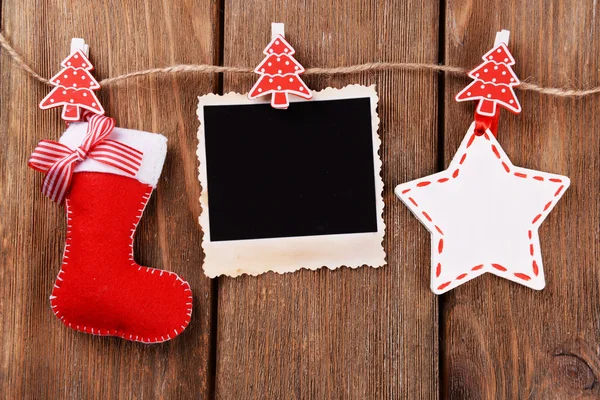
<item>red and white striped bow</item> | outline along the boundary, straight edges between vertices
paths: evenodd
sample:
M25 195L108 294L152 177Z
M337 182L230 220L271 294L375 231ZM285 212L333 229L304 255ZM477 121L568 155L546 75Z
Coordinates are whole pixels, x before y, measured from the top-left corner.
M95 114L91 114L86 118L89 122L86 135L79 147L74 150L63 144L54 141L42 140L36 147L29 160L28 165L38 171L47 173L42 186L42 193L54 201L60 203L66 194L71 183L73 171L77 163L83 161L88 157L118 169L132 176L136 175L140 167L143 153L118 141L106 139L115 126L115 119Z

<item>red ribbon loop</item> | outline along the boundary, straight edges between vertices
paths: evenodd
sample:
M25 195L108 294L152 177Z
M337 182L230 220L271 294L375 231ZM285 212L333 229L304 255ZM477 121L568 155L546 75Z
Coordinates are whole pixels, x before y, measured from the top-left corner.
M496 111L494 116L488 116L482 115L475 111L475 122L476 124L475 129L475 133L481 136L485 133L486 130L490 130L490 132L495 136L493 137L497 137L497 133L499 118L500 110L497 106Z
M29 159L28 164L31 168L47 174L42 185L42 193L54 201L60 203L64 198L71 183L73 171L77 163L84 161L88 157L102 163L116 168L132 176L136 175L141 165L143 153L138 150L117 141L106 139L115 127L115 120L101 115L92 114L86 117L88 124L87 132L80 146L74 150L63 144L57 142L45 140L40 141Z

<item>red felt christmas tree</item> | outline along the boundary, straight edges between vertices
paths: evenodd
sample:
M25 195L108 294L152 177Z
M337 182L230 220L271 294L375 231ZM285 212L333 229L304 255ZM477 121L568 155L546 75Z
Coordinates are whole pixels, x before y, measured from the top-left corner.
M50 79L50 83L56 87L43 99L39 105L41 109L46 109L56 107L63 106L62 117L65 121L79 121L81 118L81 107L97 114L103 115L105 111L92 90L97 90L101 87L90 72L94 68L85 55L81 50L76 50L60 64L63 68L60 72Z
M248 95L248 99L254 99L261 96L272 94L271 101L271 105L275 108L285 109L289 107L288 94L292 94L307 99L312 99L312 94L306 85L298 75L306 71L292 56L295 52L291 46L284 38L281 34L277 34L272 40L263 52L266 56L264 60L256 67L255 72L261 75L257 82L250 91Z
M468 74L474 81L459 93L455 96L457 101L480 100L476 112L481 115L491 117L495 116L497 112L497 103L515 113L521 112L521 107L515 94L512 87L519 85L520 82L510 66L514 65L515 61L504 43L501 42L482 57L484 62Z

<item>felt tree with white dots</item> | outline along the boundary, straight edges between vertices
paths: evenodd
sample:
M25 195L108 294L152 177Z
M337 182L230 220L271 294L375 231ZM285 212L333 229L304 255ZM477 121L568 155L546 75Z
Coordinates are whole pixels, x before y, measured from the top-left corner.
M67 57L61 64L63 68L60 72L50 79L50 83L56 87L40 102L40 108L45 109L62 106L63 107L62 116L63 120L72 122L81 120L81 107L97 114L103 115L105 111L93 92L101 87L89 71L93 70L93 66L81 50L77 50Z
M512 87L519 85L520 82L511 67L516 63L505 44L501 42L482 57L484 62L473 70L467 75L475 80L455 96L457 101L480 100L476 112L481 115L492 117L497 114L497 103L515 113L521 112L521 107Z
M288 94L292 94L307 99L312 99L312 94L306 85L298 75L306 70L291 56L296 52L280 33L274 36L272 40L263 52L266 56L260 64L256 67L255 72L261 76L248 94L248 99L254 99L261 96L272 94L271 101L272 108L287 109L289 105Z

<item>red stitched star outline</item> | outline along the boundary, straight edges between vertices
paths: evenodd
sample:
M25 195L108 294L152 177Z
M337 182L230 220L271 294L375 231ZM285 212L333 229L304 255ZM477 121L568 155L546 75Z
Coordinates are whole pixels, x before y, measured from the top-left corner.
M395 193L432 234L432 253L431 288L434 293L441 294L471 279L488 272L538 290L544 287L545 283L538 232L538 228L571 183L568 177L513 166L494 136L488 131L482 135L476 134L473 123L447 170L396 186Z

